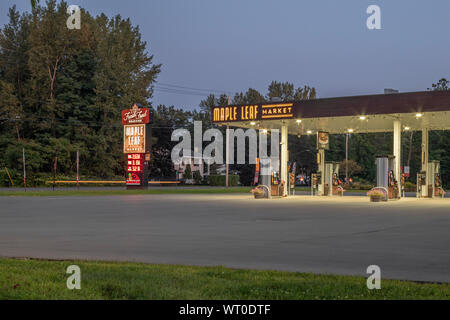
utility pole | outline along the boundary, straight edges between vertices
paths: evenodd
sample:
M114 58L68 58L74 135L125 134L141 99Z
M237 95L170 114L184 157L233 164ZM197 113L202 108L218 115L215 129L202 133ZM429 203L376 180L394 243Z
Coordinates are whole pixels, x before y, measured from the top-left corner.
M77 189L79 189L79 150L77 150L76 157L76 175Z
M56 178L57 163L58 159L58 151L56 151L55 158L54 158L53 175L53 191L55 190Z
M229 186L229 146L229 127L227 124L226 129L226 161L225 159L226 165L226 188L230 187ZM228 97L228 105L232 104L231 103L231 99L229 95Z
M26 192L26 169L25 154L24 147L23 150L23 172L24 184L24 188Z

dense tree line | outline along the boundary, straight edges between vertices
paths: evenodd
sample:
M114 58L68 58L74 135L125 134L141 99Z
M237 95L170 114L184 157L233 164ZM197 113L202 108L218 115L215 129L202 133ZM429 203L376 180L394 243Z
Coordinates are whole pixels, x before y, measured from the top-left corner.
M204 130L214 126L211 122L210 109L216 105L226 105L229 98L233 104L251 104L275 100L294 101L316 98L316 89L308 86L296 88L292 83L271 81L265 94L251 88L232 96L211 94L201 101L197 110L188 111L172 106L152 106L153 85L162 66L153 63L147 44L143 41L138 27L133 26L130 20L117 16L109 18L103 14L94 17L82 9L82 29L70 30L65 27L67 18L67 3L50 0L44 5L36 4L31 12L19 13L14 6L9 11L9 22L0 29L0 184L7 185L8 181L4 168L8 168L16 183L20 183L22 168L22 147L26 151L29 182L45 181L51 174L55 157L58 158L58 174L73 178L75 170L75 152L80 151L82 176L108 178L124 175L124 158L122 152L122 126L120 120L120 111L136 102L143 106L152 108L152 131L153 149L151 171L152 177L175 177L175 172L170 157L171 150L175 143L170 140L173 130L180 128L193 129L193 121L202 121ZM377 134L352 134L349 139L349 156L362 170L355 170L355 178L370 183L375 180L375 155L392 153L392 133ZM306 135L301 137L289 136L290 159L298 164L297 171L312 172L316 170L316 137ZM430 132L430 159L441 160L444 182L450 183L450 134L446 132ZM412 166L412 182L420 166L421 132L403 133L402 141L403 153L402 164ZM330 161L342 161L345 157L345 135L332 135L326 157ZM253 165L232 165L230 170L241 175L241 183L248 185L252 182L254 170ZM448 90L448 80L442 79L428 90ZM224 133L225 127L218 127Z
M14 6L9 11L9 22L0 29L0 148L1 152L0 163L4 180L4 166L16 177L20 173L22 147L26 150L30 176L51 172L53 160L57 155L59 173L69 175L75 171L75 150L80 150L83 174L101 177L108 177L123 174L123 157L121 151L121 133L120 111L136 102L144 106L150 106L149 101L152 95L152 85L161 67L152 63L152 57L148 52L147 44L143 41L138 27L134 27L129 20L117 16L109 18L103 14L93 18L87 11L82 11L82 27L79 31L66 29L67 3L48 0L45 6L35 6L30 13L19 13Z

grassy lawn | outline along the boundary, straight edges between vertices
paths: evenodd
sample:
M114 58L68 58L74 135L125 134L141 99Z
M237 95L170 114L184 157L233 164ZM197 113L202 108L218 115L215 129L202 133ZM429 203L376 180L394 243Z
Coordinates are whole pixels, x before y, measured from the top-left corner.
M450 284L420 284L411 282L382 280L382 290L367 290L366 279L362 277L319 275L271 271L239 270L220 267L204 267L153 265L130 263L28 260L0 259L0 299L364 299L450 299ZM67 290L66 285L67 275L64 270L73 263L81 268L81 290Z
M27 191L0 191L0 196L89 196L125 195L148 194L214 194L237 193L250 193L251 187L242 187L220 188L210 188L207 187L203 188L175 188L159 189L137 190L127 190L123 189L113 190L61 190L53 191L49 190L41 191L35 191L31 190Z

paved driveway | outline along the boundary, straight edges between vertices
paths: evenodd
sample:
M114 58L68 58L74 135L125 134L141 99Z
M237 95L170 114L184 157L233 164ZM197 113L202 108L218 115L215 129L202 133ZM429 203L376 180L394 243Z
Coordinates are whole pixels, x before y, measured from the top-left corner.
M223 265L231 267L286 270L321 273L364 275L367 266L375 264L381 267L383 277L388 278L450 282L450 200L428 200L406 199L395 202L372 204L364 197L348 197L337 199L322 199L300 196L287 199L255 200L246 195L131 195L127 196L75 197L0 197L0 256L69 259L121 260L156 263L207 265Z

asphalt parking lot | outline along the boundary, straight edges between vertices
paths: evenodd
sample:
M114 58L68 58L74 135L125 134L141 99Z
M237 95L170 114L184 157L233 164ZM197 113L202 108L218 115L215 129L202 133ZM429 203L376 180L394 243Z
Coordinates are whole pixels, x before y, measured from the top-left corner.
M423 281L450 282L450 200L420 200L412 198L386 203L369 203L366 197L352 197L325 199L299 196L286 199L254 200L248 195L147 195L62 197L0 197L0 256L64 259L116 260L155 263L202 265L222 265L230 267L283 270L305 272L358 275L365 275L368 265L380 265L383 277Z

